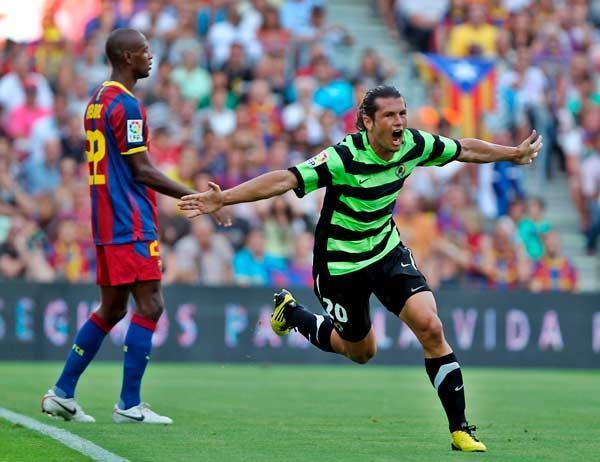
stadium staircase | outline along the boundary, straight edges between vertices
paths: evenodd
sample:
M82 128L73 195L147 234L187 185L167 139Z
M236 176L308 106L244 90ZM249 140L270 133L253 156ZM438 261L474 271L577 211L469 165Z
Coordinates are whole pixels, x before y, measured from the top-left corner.
M546 202L546 217L555 230L560 234L563 253L573 261L578 271L579 284L580 290L600 292L600 255L590 256L584 254L585 239L579 229L579 221L577 213L571 199L566 178L561 172L548 181L545 187L543 196Z
M413 61L406 44L390 37L374 6L375 2L368 0L329 0L327 4L327 17L329 22L346 26L355 39L354 45L339 50L336 62L352 73L358 64L363 49L369 47L374 48L380 55L394 63L397 68L397 74L389 79L389 83L397 86L406 97L408 103L418 107L425 99L425 89L419 78ZM584 291L600 291L600 257L583 255L584 239L578 227L578 218L570 198L566 178L561 174L548 181L544 194L547 204L547 217L552 226L560 233L563 251L565 255L572 259L578 269L580 289Z

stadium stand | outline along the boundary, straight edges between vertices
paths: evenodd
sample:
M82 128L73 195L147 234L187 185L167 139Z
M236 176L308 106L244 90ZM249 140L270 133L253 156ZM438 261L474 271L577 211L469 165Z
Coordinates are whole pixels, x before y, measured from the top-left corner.
M271 169L285 168L310 157L354 129L355 109L366 89L381 82L393 83L406 95L412 126L456 137L463 137L468 115L445 104L445 83L427 67L433 56L494 58L493 79L483 96L493 101L493 108L472 124L478 135L503 144L515 144L533 125L545 136L547 148L533 169L523 169L504 164L475 166L453 163L441 169L420 169L407 182L394 214L404 242L412 248L432 287L487 287L541 290L600 290L600 175L600 16L582 0L420 1L437 7L415 11L409 0L321 0L103 1L79 2L49 0L40 16L40 34L31 41L0 39L0 278L40 281L94 282L94 252L89 223L88 170L82 120L89 93L110 75L102 47L109 31L125 25L142 30L150 40L155 64L150 78L140 81L135 91L148 107L152 160L169 176L201 191L211 179L226 188ZM160 197L161 241L166 283L310 286L311 237L322 198L318 191L300 202L293 195L233 207L234 225L227 229L218 228L208 219L190 223L175 210L175 200Z

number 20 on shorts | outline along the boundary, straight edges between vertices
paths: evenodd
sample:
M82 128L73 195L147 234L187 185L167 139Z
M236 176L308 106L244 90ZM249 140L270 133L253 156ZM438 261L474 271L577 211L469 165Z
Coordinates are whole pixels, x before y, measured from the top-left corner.
M86 141L89 147L86 151L87 161L93 165L91 165L89 182L90 185L102 185L106 184L106 178L104 174L98 174L97 171L99 162L103 159L106 154L106 141L103 133L98 130L86 130Z
M344 307L337 303L334 304L330 299L323 297L323 301L324 301L326 305L326 309L327 313L337 321L341 323L344 323L348 321L347 311Z

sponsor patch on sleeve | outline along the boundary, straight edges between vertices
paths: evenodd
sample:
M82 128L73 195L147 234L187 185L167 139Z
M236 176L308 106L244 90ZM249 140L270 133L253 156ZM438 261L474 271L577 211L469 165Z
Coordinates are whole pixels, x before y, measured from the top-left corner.
M143 142L143 120L139 119L135 119L131 120L127 120L127 143L136 143Z
M315 168L324 163L328 161L328 155L326 151L323 151L318 154L314 156L306 161L306 165L311 168Z

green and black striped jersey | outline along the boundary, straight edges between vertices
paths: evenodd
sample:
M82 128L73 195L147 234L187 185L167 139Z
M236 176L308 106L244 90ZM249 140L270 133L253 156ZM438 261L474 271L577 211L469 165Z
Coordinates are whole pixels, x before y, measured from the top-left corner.
M299 198L321 187L326 187L326 195L315 235L314 268L318 273L326 269L332 275L341 275L359 270L382 258L400 243L399 234L392 218L393 209L400 190L406 178L418 166L442 166L458 157L461 147L458 141L414 129L406 129L403 133L402 146L389 161L382 160L373 150L364 131L349 135L339 143L326 149L310 159L289 169L296 175L299 185L295 192Z

